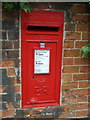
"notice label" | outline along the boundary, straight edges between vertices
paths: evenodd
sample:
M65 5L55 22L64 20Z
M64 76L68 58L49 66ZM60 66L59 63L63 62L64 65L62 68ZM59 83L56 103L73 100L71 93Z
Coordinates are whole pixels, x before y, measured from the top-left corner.
M50 54L50 50L44 49L36 49L34 52L34 73L49 73L49 68Z

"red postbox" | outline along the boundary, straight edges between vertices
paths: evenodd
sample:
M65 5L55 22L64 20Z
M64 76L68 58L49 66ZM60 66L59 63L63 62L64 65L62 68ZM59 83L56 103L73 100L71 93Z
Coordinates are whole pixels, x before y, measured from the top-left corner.
M61 77L61 72L62 64L61 66L62 58L62 48L63 32L64 16L64 12L52 11L45 11L37 10L33 10L30 12L31 13L22 11L21 20L21 61L22 89L22 106L23 108L36 107L51 106L55 106L60 104L60 95Z

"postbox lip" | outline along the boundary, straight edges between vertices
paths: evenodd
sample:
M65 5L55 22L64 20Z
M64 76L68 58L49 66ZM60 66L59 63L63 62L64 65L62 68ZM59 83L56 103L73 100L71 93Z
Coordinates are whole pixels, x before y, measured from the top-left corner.
M62 18L64 18L64 11L55 11L41 10L31 10L31 12L27 12L27 14L23 9L21 13L23 18L21 18L25 20L23 21L27 26L27 24L33 26L40 26L55 27L60 27L63 23Z
M26 22L26 26L30 25L31 26L38 26L42 27L40 26L47 27L58 27L59 28L61 24L62 23L54 22L53 23L47 22L41 22L43 23L39 22L35 22L31 21L32 22L28 21Z
M48 10L44 9L33 9L29 12L26 13L30 13L35 12L37 13L38 12L39 13L40 11L40 15L42 13L48 13L53 14L51 13L58 14L62 14L60 13L64 14L65 11L55 10L54 10L46 9ZM23 9L21 12L25 12Z

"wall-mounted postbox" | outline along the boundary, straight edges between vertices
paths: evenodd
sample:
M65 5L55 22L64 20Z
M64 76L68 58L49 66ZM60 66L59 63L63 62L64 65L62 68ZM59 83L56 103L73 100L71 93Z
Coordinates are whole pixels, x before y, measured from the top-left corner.
M25 108L33 107L50 106L54 106L59 105L60 101L60 90L61 76L61 72L62 50L63 30L64 18L64 14L63 12L51 11L44 11L34 10L29 13L30 12L25 13L27 12L22 11L21 24L21 61L22 89L22 107Z

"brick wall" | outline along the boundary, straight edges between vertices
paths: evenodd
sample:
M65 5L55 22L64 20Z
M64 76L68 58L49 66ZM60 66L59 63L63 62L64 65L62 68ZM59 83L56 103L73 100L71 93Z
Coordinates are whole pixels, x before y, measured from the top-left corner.
M48 3L30 3L33 8L36 9L48 9L48 8L56 10L61 10L65 11L65 23L63 51L63 57L62 84L62 88L61 90L62 94L60 100L61 98L61 104L60 106L35 108L23 109L21 107L21 86L20 65L20 60L21 62L20 53L20 42L19 33L20 35L19 26L19 15L18 11L9 12L5 10L3 10L2 19L2 38L0 38L0 42L2 42L2 60L0 63L0 70L2 70L2 82L0 85L0 97L2 94L2 110L0 110L0 116L2 116L2 118L37 118L57 118L55 117L62 118L85 118L89 116L90 114L89 104L90 98L89 90L90 88L90 71L89 73L90 67L90 59L81 57L82 54L81 47L85 45L89 39L90 33L89 29L90 25L89 20L90 15L85 3L50 3L51 4L49 7ZM0 104L1 106L1 102L0 100Z
M85 4L73 4L70 9L72 14L71 20L70 21L66 21L65 26L65 33L64 46L63 63L63 68L64 66L62 77L62 83L63 81L62 88L62 107L63 105L65 112L58 118L65 117L81 117L81 118L89 116L89 105L90 105L89 101L89 97L90 79L90 59L81 57L82 54L81 47L85 45L89 39L89 29L90 25L89 20L89 15L87 10Z

